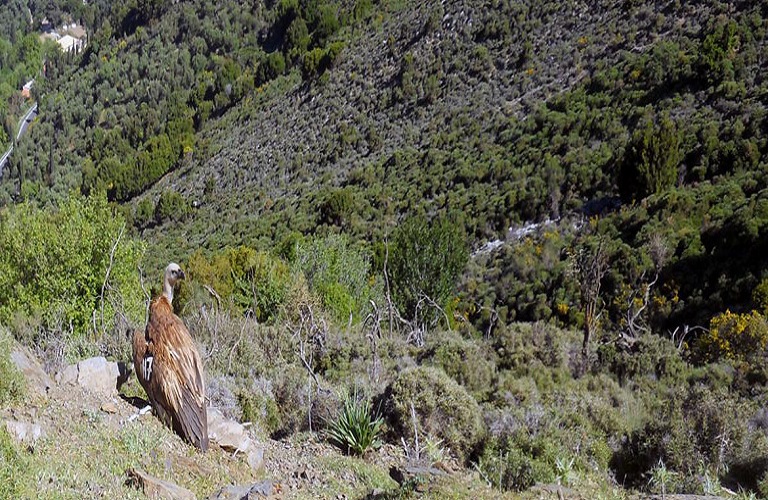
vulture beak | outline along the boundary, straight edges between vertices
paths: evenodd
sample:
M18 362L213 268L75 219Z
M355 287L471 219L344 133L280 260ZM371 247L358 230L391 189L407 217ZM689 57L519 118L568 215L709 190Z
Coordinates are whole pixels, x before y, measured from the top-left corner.
M178 278L178 279L182 279L182 280L186 278L185 273L184 274L183 270L179 269Z

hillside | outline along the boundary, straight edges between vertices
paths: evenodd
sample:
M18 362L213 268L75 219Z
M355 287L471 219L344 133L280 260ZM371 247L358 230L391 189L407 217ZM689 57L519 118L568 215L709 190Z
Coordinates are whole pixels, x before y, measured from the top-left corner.
M714 493L725 487L761 494L768 492L768 437L764 420L768 319L766 176L766 8L761 2L439 2L292 0L266 3L193 0L182 2L139 1L78 7L94 33L82 55L49 55L38 87L40 115L18 145L0 181L0 321L19 339L37 349L52 369L90 354L127 359L124 331L144 322L142 305L167 261L180 261L191 278L179 292L177 308L202 346L214 405L226 405L235 417L252 421L277 441L328 427L350 391L359 404L378 404L388 445L403 446L420 433L495 490L525 491L536 484L569 484L578 491ZM39 277L32 263L43 264L67 278ZM67 9L66 1L29 10ZM444 421L454 411L461 425Z

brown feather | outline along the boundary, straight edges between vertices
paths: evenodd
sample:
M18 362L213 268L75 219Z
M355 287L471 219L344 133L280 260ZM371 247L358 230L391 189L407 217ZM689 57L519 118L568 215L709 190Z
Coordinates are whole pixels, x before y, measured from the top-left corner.
M169 300L164 296L160 296L150 304L149 319L145 332L135 332L133 342L134 364L138 379L144 388L157 415L164 423L191 443L205 452L208 447L207 414L205 400L205 390L202 369L202 363L194 341L182 321L174 314Z

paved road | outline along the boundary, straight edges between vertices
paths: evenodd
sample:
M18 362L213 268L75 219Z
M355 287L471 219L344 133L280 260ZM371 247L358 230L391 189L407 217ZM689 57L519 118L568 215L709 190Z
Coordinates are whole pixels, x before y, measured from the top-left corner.
M26 131L30 123L34 120L37 115L38 109L37 103L35 103L19 121L18 130L14 143L17 142ZM13 150L13 142L6 152L0 158L0 178L2 178L3 170Z

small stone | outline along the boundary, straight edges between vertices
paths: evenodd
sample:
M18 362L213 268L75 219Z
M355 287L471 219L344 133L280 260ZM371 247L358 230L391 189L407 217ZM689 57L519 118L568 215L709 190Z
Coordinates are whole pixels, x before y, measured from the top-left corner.
M225 450L234 453L244 453L251 468L256 471L263 467L263 458L264 450L256 445L251 439L246 428L241 424L233 420L227 418L218 410L214 408L208 408L208 431L209 439Z
M129 469L127 473L131 482L142 490L147 497L152 498L174 500L196 500L195 495L191 491L172 483L149 475L139 469Z
M209 497L209 500L249 500L275 497L273 496L279 494L279 488L271 480L265 480L256 483L250 486L228 486L223 488L213 495Z
M118 413L118 409L117 405L113 402L111 401L107 401L101 405L101 411L112 414Z
M241 500L244 498L248 498L250 488L247 486L226 486L220 490L209 497L208 496L208 500Z
M9 435L17 441L17 442L32 446L43 436L44 432L40 425L24 422L12 420L8 420L6 423L6 429Z
M212 408L208 408L208 429L209 439L217 444L224 449L231 452L240 451L246 451L250 445L250 439L245 428L237 422L226 418L219 410Z

